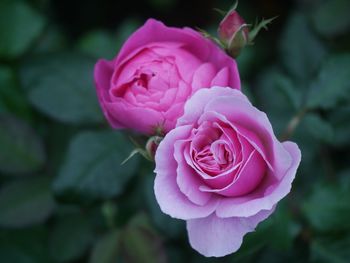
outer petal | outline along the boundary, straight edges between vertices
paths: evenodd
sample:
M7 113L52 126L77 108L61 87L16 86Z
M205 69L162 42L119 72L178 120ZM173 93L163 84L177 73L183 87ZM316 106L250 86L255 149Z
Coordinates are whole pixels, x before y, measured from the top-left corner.
M173 104L168 111L163 113L165 121L163 126L166 133L175 128L177 118L183 114L183 109L184 103L182 102L178 102L180 103Z
M210 52L207 61L212 63L217 66L217 70L220 70L225 67L228 67L229 71L228 80L228 82L224 83L215 83L215 85L222 86L228 86L235 89L239 89L241 88L239 72L237 66L236 61L234 60L230 57L217 46L210 41L209 42ZM187 31L197 37L199 41L203 41L202 39L203 37L195 31L189 28L184 28L185 31Z
M96 64L94 68L94 77L96 90L100 104L101 107L105 117L114 129L115 128L122 128L122 125L111 115L106 107L106 102L110 101L109 95L110 83L113 72L113 63L109 61L105 60L99 60Z
M219 72L223 68L228 68L229 73L227 81L221 84L236 89L240 89L240 81L239 74L236 62L211 41L205 38L199 33L189 28L183 28L167 27L162 22L152 19L148 19L144 25L130 36L123 46L116 59L115 60L115 65L119 65L127 59L132 54L141 47L151 45L158 42L167 42L182 43L182 49L197 57L202 63L209 62L214 65ZM193 71L183 74L186 81L188 77L192 75Z
M264 210L251 217L245 218L238 217L226 218L220 218L213 214L205 218L187 220L187 229L191 246L201 254L207 257L221 257L237 251L242 244L243 238L246 233L254 231L258 223L267 218L274 210L273 208L270 210Z
M235 96L235 98L243 100L249 103L247 98L239 91L228 87L213 87L209 89L201 89L196 92L186 103L184 109L184 115L178 119L177 126L185 125L190 124L196 123L202 114L207 104L214 98L218 97Z
M292 163L280 181L272 181L272 179L265 180L257 190L252 193L240 198L229 198L221 199L219 204L216 210L216 214L220 217L230 217L237 216L248 217L256 214L262 210L269 210L274 206L284 197L290 192L295 175L301 159L301 153L297 145L292 142L284 142L282 144L292 158Z
M185 43L187 47L186 50L195 55L199 58L207 58L210 53L210 44L214 46L214 44L200 35L198 32L191 30L186 30L179 28L170 27L166 27L163 23L153 19L148 19L144 25L130 36L127 41L123 46L116 60L116 64L118 64L127 56L135 50L150 43L159 42L172 42ZM218 51L220 49L217 47Z
M120 127L133 129L140 132L147 134L154 134L154 128L158 125L163 125L164 121L164 118L162 114L152 109L146 108L137 107L128 105L126 102L120 99L120 102L109 103L105 103L105 107L110 117L111 116L115 116L118 118L118 122L121 126Z
M207 202L204 206L200 206L193 203L181 192L176 182L177 172L177 163L174 157L174 145L177 140L187 139L192 129L192 125L188 125L175 128L169 132L160 144L156 152L155 160L156 164L155 171L156 175L154 187L155 194L158 204L163 212L175 218L187 220L190 219L206 217L212 213L213 213L217 205L218 201L217 199L213 198Z

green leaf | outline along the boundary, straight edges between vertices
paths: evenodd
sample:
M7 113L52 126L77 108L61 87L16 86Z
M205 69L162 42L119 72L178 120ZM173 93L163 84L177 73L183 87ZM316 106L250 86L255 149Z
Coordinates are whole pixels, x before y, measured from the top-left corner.
M11 174L18 174L29 173L37 170L44 164L45 156L42 143L40 139L32 129L25 123L13 117L4 115L0 115L0 171Z
M28 49L33 42L39 35L43 29L44 25L44 19L24 1L8 0L2 0L0 3L0 57L8 58L12 58L20 55Z
M15 181L5 184L0 191L0 226L5 227L23 227L44 222L51 214L53 210L54 203L50 189L51 179L44 177L38 177L19 181Z
M16 81L14 72L8 67L0 65L0 113L11 113L17 116L25 118L29 118L30 114L30 110L28 102L26 101L26 97L19 89Z
M96 31L94 31L90 32L82 37L79 41L78 44L79 49L84 52L98 58L100 57L104 58L111 59L115 56L118 51L117 46L116 39L111 36L108 32L100 30Z
M296 110L300 109L302 98L301 93L300 91L288 77L282 74L278 74L280 75L277 75L275 80L274 80L276 92L281 94L280 95L285 98L284 99L284 100L287 104L289 106L295 110Z
M327 1L322 1L319 5L314 11L312 15L312 21L317 31L324 36L328 37L332 37L349 32L350 26L350 16L348 15L349 5L349 0L325 0Z
M299 232L300 228L299 225L292 220L292 216L285 202L279 204L279 205L274 213L267 219L259 224L255 232L254 233L250 233L245 237L241 253L242 255L249 254L251 250L255 250L260 247L264 245L268 245L276 250L282 251L286 251L290 249L293 245L294 240ZM267 240L266 236L270 237Z
M101 123L103 119L101 110L99 106L97 96L93 84L93 72L94 60L81 54L55 53L57 54L38 56L26 62L21 71L21 79L24 87L28 92L30 102L40 111L59 121L72 124L82 124Z
M99 239L95 244L92 250L91 257L90 255L89 263L115 263L120 262L120 258L119 251L120 250L119 245L120 243L119 230L114 230L109 233L106 234Z
M52 258L55 259L55 262L70 262L77 259L83 255L87 250L91 244L94 238L93 228L88 215L76 214L70 214L58 219L55 223L49 239L49 251Z
M334 144L338 146L339 147L345 147L350 144L350 105L346 105L342 107L336 107L330 114L329 119L333 128L334 128Z
M8 263L46 263L53 262L49 258L47 251L47 230L42 226L37 227L13 230L3 229L0 230L0 256L1 262Z
M337 184L333 185L328 183L327 184L317 185L315 186L314 190L308 200L304 203L302 207L304 213L308 220L314 228L320 231L337 231L350 230L350 208L349 204L350 200L350 191L343 185Z
M150 214L152 221L157 228L162 231L162 234L171 238L178 238L181 236L186 236L186 226L184 221L178 219L172 218L161 211L158 204L154 194L154 188L153 190L154 180L154 174L149 175L144 175L142 182L142 189L146 206Z
M288 72L288 73L292 75L298 84L297 89L300 85L304 85L317 71L326 54L326 50L322 44L311 30L306 17L299 13L295 13L289 18L284 32L281 37L280 50L282 61Z
M147 217L143 214L139 214L132 219L122 233L121 233L122 251L125 261L125 262L144 263L161 263L166 262L166 255L161 242L160 238L151 226Z
M68 47L68 42L67 37L64 33L62 28L59 26L54 24L50 24L43 33L36 45L34 48L33 53L37 53L37 54L41 53L58 52L63 50ZM45 1L49 1L47 0L42 0Z
M265 232L270 237L267 242L270 246L278 250L288 250L292 248L295 239L299 233L301 227L297 223L293 221L291 212L288 207L286 203L282 204L279 204L278 210L274 212L269 220L265 222L262 222L262 232Z
M318 108L329 109L334 107L338 105L338 103L350 98L349 94L350 92L350 85L349 81L350 71L350 53L345 53L347 54L342 54L331 56L326 62L323 66L318 76L315 80L311 85L310 90L308 95L307 106L310 108Z
M334 137L334 132L333 128L330 123L323 119L318 115L313 113L309 113L304 117L303 122L305 122L309 133L315 138L323 142L328 143L333 143Z
M260 107L262 111L266 112L270 119L274 129L277 134L281 134L284 129L291 118L295 115L296 111L295 106L300 104L301 97L299 92L292 84L291 80L282 73L279 69L275 67L271 67L263 72L263 73L258 79L258 83L259 89L257 89L257 93L258 101L260 101Z
M335 237L323 237L317 238L312 241L311 248L311 262L336 263L348 263L350 256L350 249L349 251L350 243L350 236L343 236L343 238Z
M123 165L121 165L122 161L126 158L131 150L131 146L127 141L119 132L85 132L78 135L74 138L69 148L67 157L59 175L54 182L54 191L60 196L64 197L68 200L80 199L86 202L98 199L107 199L113 197L122 193L125 185L137 170L137 157L133 158Z

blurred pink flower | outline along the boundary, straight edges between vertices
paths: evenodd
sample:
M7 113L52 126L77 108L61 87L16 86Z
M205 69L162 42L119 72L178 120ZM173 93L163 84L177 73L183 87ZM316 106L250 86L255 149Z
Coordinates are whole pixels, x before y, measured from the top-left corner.
M126 41L116 58L111 61L100 59L95 66L94 76L99 100L105 116L113 128L129 128L145 134L154 134L160 129L165 133L174 128L177 120L182 115L185 101L196 91L203 88L208 88L215 85L226 86L236 89L240 89L240 82L239 75L235 61L211 41L205 38L197 32L189 28L179 28L167 27L159 21L150 19Z
M267 218L273 211L277 203L290 192L292 182L301 158L301 154L297 145L292 142L279 142L274 134L270 123L266 115L251 105L247 98L239 91L222 87L211 87L213 88L199 90L186 102L184 114L178 121L175 129L171 130L161 142L156 152L156 175L154 188L156 197L162 211L175 218L187 220L187 228L190 242L193 248L205 256L224 256L238 250L246 233L254 230L258 223Z

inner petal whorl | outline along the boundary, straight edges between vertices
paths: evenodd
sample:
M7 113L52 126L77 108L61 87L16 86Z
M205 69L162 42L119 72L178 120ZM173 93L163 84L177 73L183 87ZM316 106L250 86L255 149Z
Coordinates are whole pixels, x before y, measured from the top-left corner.
M223 131L213 126L212 123L204 123L197 131L194 135L191 145L191 156L193 164L198 170L210 176L216 176L229 169L234 165L235 156L235 152L231 148L231 144L223 139Z

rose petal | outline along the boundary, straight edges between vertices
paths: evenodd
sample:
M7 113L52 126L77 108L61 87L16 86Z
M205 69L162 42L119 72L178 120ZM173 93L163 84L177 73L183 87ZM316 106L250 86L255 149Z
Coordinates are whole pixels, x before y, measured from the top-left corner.
M279 156L288 156L285 150L275 136L271 125L265 113L260 111L248 103L239 99L234 99L235 96L229 96L225 97L217 97L208 102L204 110L207 112L214 112L225 117L228 121L230 123L237 128L237 132L244 136L264 158L271 169L275 170L275 174L278 178L283 172L284 167L289 166L291 162L291 158L282 158ZM203 121L207 121L206 118L202 117Z
M164 132L166 133L175 128L176 122L179 115L181 116L183 111L183 102L178 102L180 103L173 104L167 112L163 113L163 114L165 121L163 126L164 128Z
M147 134L153 134L156 127L158 125L162 126L164 122L164 118L161 113L152 109L148 108L144 108L136 107L127 103L121 99L119 99L119 102L105 103L106 109L111 116L118 116L118 123L123 127L130 127L137 131Z
M210 122L216 122L220 121L228 126L238 134L237 138L239 139L240 146L242 155L241 157L243 162L247 158L253 149L257 150L262 157L265 161L270 170L274 171L274 168L271 163L269 158L267 157L267 153L263 151L265 149L257 135L253 132L249 130L243 128L237 124L231 122L222 114L218 113L214 111L208 111L203 113L198 121L199 126L203 123ZM288 166L291 162L290 158L286 158L286 165ZM269 150L268 154L273 156L273 150ZM285 154L285 150L278 152L282 155ZM276 138L274 142L279 143ZM281 148L279 145L277 148ZM275 154L278 156L280 155Z
M205 186L200 187L200 191L206 192L217 193L228 197L241 196L250 192L255 189L262 179L266 172L266 164L260 155L257 151L253 151L244 165L242 169L238 174L236 179L231 183L225 187L221 189L211 189Z
M205 63L201 65L200 66L194 73L192 83L192 93L194 93L198 90L203 88L207 88L211 87L211 82L216 72L215 67L210 63Z
M292 142L283 142L282 144L292 161L291 165L287 167L279 182L273 175L267 175L257 190L243 197L229 198L221 199L219 204L216 210L216 214L220 217L228 217L237 216L248 217L256 214L262 210L270 210L273 206L290 192L295 175L301 159L301 153L297 145ZM284 156L280 156L280 158L284 158Z
M179 80L177 91L176 97L175 101L177 102L181 102L183 105L191 93L191 89L189 85L190 84L188 84L181 80ZM182 115L182 114L180 115L181 117ZM183 111L181 112L183 113Z
M224 68L220 70L212 80L211 82L211 86L227 86L227 85L229 82L230 78L230 74L229 69L228 67L224 67Z
M216 198L212 198L205 206L199 206L190 201L180 190L176 182L177 172L176 174L177 167L177 163L174 157L174 143L179 140L186 139L190 134L193 127L190 125L178 127L170 131L160 144L156 152L155 159L156 165L155 172L156 174L154 188L156 198L159 205L163 212L175 218L187 220L188 219L199 218L208 216L215 210L218 201Z
M110 101L109 92L110 87L110 83L113 72L113 63L106 60L99 60L96 64L94 70L94 77L96 89L99 100L103 113L105 117L113 128L121 128L122 126L119 121L116 120L113 116L108 110L105 103Z
M213 194L200 191L199 188L202 183L200 176L191 168L193 167L188 166L184 157L184 152L186 148L186 141L177 141L174 146L175 148L174 156L178 164L177 171L177 176L176 181L178 185L181 192L187 196L189 200L198 205L205 205L209 201Z
M208 41L197 32L192 30L184 30L180 28L166 27L162 22L152 19L148 19L145 24L131 35L123 46L116 59L115 64L119 64L131 53L136 49L140 47L146 46L150 43L163 42L171 42L184 43L186 46L186 50L193 54L199 58L208 57L209 51Z
M199 90L193 95L192 95L191 99L186 102L184 109L184 115L178 119L177 126L191 124L196 123L200 117L204 110L208 102L214 98L224 96L222 97L229 96L235 96L235 98L243 100L248 101L246 97L239 91L228 87L225 88L221 87L213 87L209 89L203 89Z
M246 233L254 231L259 222L267 218L272 213L274 209L269 210L264 210L251 217L245 218L238 217L224 218L219 218L215 213L205 218L187 220L187 229L191 246L201 254L207 257L221 257L237 251L242 244L243 238Z
M200 170L194 165L192 160L188 153L191 151L187 149L184 154L185 158L186 164L193 168L197 172L198 176L201 176L208 186L215 188L222 188L229 184L229 183L233 181L234 177L234 172L238 170L240 163L238 163L234 166L228 170L214 177L212 177L209 175Z

